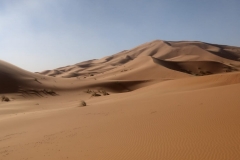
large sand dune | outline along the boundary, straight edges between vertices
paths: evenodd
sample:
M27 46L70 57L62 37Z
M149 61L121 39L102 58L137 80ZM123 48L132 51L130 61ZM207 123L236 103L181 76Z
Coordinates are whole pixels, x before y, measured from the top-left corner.
M50 159L72 159L101 160L123 159L130 160L134 159L141 160L149 159L154 160L200 160L204 159L215 160L240 160L240 102L239 98L240 90L240 48L236 47L198 42L182 41L178 42L157 40L139 46L101 59L91 60L51 70L35 73L28 72L4 61L0 61L0 95L9 98L10 102L0 101L0 160L27 159L35 160ZM81 106L81 99L86 102L87 106Z

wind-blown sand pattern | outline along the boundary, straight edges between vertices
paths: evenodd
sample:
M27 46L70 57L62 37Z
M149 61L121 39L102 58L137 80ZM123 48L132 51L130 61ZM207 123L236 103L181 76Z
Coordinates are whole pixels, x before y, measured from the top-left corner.
M4 61L0 61L0 96L8 97L10 102L0 101L0 160L26 159L37 160L67 159L76 160L82 159L91 160L145 160L149 159L154 160L234 160L240 159L240 54L240 48L236 47L198 42L181 41L177 42L156 40L139 46L133 49L124 51L101 59L82 62L77 64L37 73L28 72ZM82 100L86 102L87 106L80 105Z

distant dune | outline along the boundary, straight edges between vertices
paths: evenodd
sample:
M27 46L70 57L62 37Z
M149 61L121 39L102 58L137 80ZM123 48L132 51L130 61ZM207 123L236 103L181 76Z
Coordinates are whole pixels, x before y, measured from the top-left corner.
M45 75L68 78L75 77L82 77L89 76L89 74L94 74L100 78L104 76L99 76L102 72L107 73L114 69L128 65L133 65L130 63L136 63L134 69L141 68L145 60L139 60L140 57L145 57L147 62L148 57L151 57L158 61L163 63L158 63L158 64L176 71L184 72L201 75L205 73L210 74L228 72L235 71L239 69L240 63L240 47L234 47L221 45L211 44L200 42L177 42L163 41L157 40L139 46L133 49L127 51L123 51L114 55L103 58L99 60L94 60L88 61L65 67L63 67L50 71L44 71L40 73ZM147 68L152 63L148 63L143 66ZM158 74L158 71L154 72Z
M37 160L67 159L76 160L80 159L93 160L131 160L135 159L140 160L201 160L205 159L214 160L235 160L240 159L240 102L239 98L240 92L240 47L205 43L196 41L166 41L156 40L136 47L130 50L126 50L107 57L81 62L76 64L36 73L31 73L9 63L0 60L0 153L0 160L26 159ZM86 101L86 107L82 103Z

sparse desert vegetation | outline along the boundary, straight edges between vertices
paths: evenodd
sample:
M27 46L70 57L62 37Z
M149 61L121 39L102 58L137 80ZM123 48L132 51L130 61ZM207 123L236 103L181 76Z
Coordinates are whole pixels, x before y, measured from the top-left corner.
M90 94L95 97L102 96L102 95L105 96L110 95L106 90L100 89L96 91L88 89L89 90L85 91L86 93Z
M105 96L110 94L106 91L104 90L99 90L98 92L103 94Z
M93 91L92 96L97 97L102 95L96 92L94 92Z
M19 88L18 90L18 94L19 93L23 96L30 96L34 95L36 96L43 97L45 95L57 96L58 94L54 91L50 89L37 89L29 88L31 89L25 88Z
M34 82L35 81L41 84L41 82L36 78L34 78Z
M83 100L81 100L80 104L80 108L81 107L87 106L87 103Z
M125 72L129 70L126 69L122 69L124 70L121 70L121 72Z
M1 98L1 100L5 102L9 102L10 100L8 97L3 95Z

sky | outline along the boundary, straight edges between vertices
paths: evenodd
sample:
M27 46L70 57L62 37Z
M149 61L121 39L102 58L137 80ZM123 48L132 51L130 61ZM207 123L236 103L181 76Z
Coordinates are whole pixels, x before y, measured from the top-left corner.
M120 52L157 39L174 41L187 40L193 40L225 45L240 46L240 0L234 0L135 0L36 0L0 0L0 59L8 62L29 71L38 72L74 64L83 61L93 59L97 59Z

